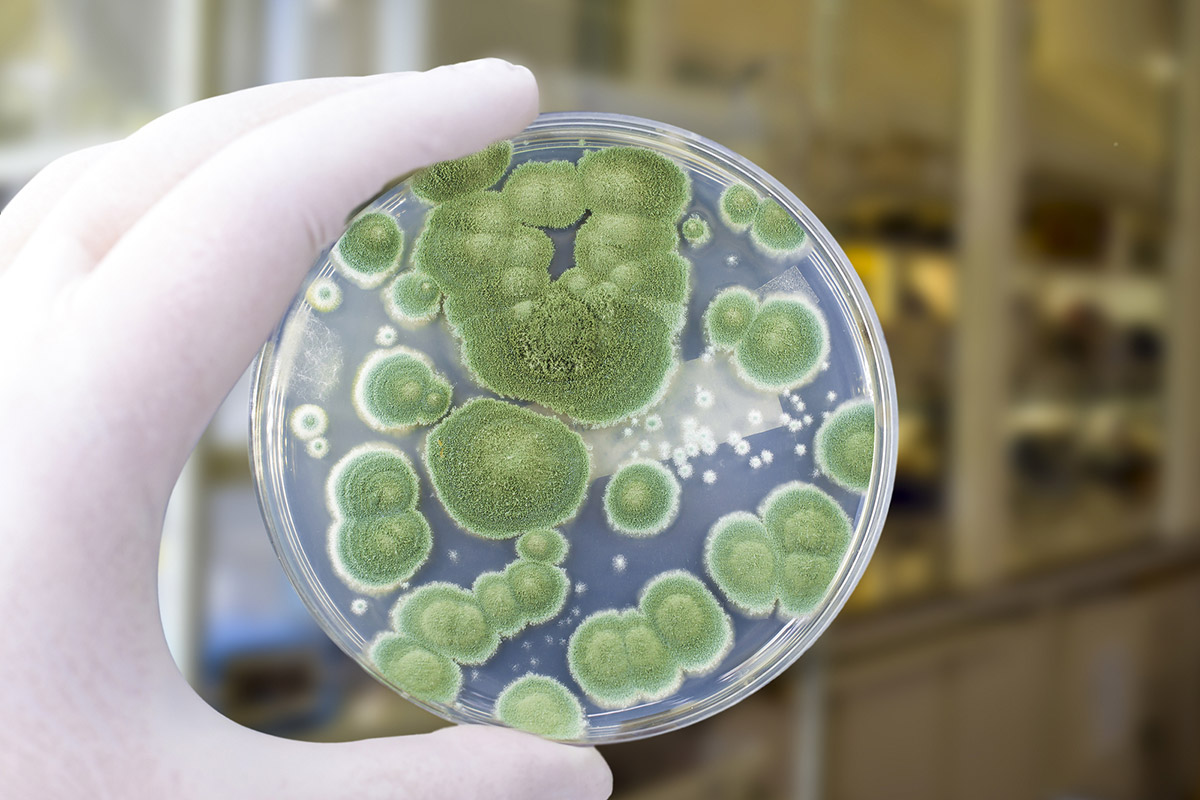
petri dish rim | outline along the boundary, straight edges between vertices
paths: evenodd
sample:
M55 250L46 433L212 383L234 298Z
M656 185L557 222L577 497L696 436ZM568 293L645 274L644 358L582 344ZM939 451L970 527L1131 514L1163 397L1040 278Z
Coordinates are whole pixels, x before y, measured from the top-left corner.
M726 709L760 689L798 660L829 627L858 583L876 547L890 503L897 459L897 399L893 372L881 326L858 275L824 225L787 187L744 157L696 133L664 123L626 115L591 112L545 112L513 139L515 153L531 152L594 136L607 144L643 145L661 151L664 142L690 155L686 167L731 181L745 182L795 215L809 235L809 245L819 256L810 260L820 277L835 289L831 294L856 334L853 341L875 409L876 432L871 481L861 500L849 556L842 565L821 608L815 614L785 622L767 644L723 674L720 688L700 701L668 708L617 726L597 727L605 713L593 713L581 745L611 744L655 736L694 724ZM410 696L383 680L365 656L369 641L353 628L325 592L304 555L283 488L286 460L267 456L286 453L281 437L286 426L263 424L283 392L277 351L294 313L285 313L255 360L249 406L250 460L258 502L272 545L288 577L309 612L335 643L377 680L429 712L455 723L498 724L492 716L472 707L435 705Z

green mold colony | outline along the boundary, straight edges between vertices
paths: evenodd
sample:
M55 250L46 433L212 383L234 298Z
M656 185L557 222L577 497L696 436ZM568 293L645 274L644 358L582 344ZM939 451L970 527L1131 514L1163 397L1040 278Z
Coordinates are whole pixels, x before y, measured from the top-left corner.
M328 278L318 278L311 283L305 293L305 299L316 311L325 313L333 311L340 306L343 298L341 289L335 282Z
M294 435L303 440L307 440L323 435L328 428L328 416L324 409L314 404L302 404L294 409L289 418L289 425Z
M719 206L721 215L727 226L736 231L745 230L752 222L760 203L758 195L751 189L743 184L735 184L726 188L720 197Z
M327 480L326 499L333 521L328 533L328 550L335 572L352 589L366 594L379 595L396 589L424 564L432 548L432 533L426 519L416 508L419 490L418 478L408 458L399 450L384 444L366 444L353 449L334 466Z
M453 703L462 687L462 670L453 660L423 647L409 638L392 634L384 634L378 638L372 647L369 657L386 680L416 698L429 702L445 704Z
M796 219L774 200L766 200L759 205L754 214L751 232L752 241L762 250L775 255L784 255L797 253L802 249L806 239L806 234Z
M870 481L874 449L875 423L873 403L868 399L847 401L834 411L818 430L815 439L815 460L821 471L844 488L859 492L866 491Z
M390 214L383 212L368 212L357 217L331 250L331 258L336 267L351 281L363 289L376 288L399 267L404 243L404 235L397 222Z
M391 642L389 646L420 654L418 665L429 675L413 678L388 673L377 656L378 644L372 658L385 676L414 697L432 702L449 703L456 697L461 684L460 665L481 665L493 656L504 638L511 637L529 626L545 623L560 613L569 594L570 584L565 570L548 563L519 558L500 571L480 574L470 590L445 582L432 582L419 587L398 601L391 611L392 626L399 635L381 640Z
M719 519L712 527L706 540L704 558L707 572L733 606L747 616L766 616L777 606L782 616L798 616L813 611L826 596L851 540L852 524L845 512L828 494L810 484L791 482L772 490L759 507L758 516L745 512L734 512Z
M356 373L352 393L353 404L363 422L374 430L390 433L401 433L415 426L430 425L445 415L449 409L452 397L452 387L446 378L435 370L427 357L416 351L401 346L393 349L375 351L368 355Z
M702 318L707 341L717 350L732 350L734 366L740 378L757 390L777 392L797 388L810 382L816 375L829 352L829 332L823 315L806 299L798 295L774 294L759 303L753 292L739 286L722 290L712 299Z
M414 194L429 203L438 204L460 195L490 187L501 178L511 161L512 147L510 142L501 140L482 150L462 158L438 163L422 171L412 178L411 187Z
M684 239L693 247L700 247L707 243L712 237L712 231L709 223L697 214L692 214L681 224L681 232Z
M502 176L511 150L496 146L486 158L440 164L413 179L413 191L435 205L416 244L414 263L445 292L444 315L460 342L463 361L479 384L504 397L533 401L588 425L611 425L653 404L662 396L678 363L677 337L685 319L691 264L678 253L679 239L675 226L691 196L690 180L671 160L641 148L613 147L588 153L575 165L565 161L522 164L512 171L501 191L486 190ZM592 212L575 233L574 267L552 281L549 272L555 245L539 227L569 227L587 210Z
M570 740L579 738L584 728L583 710L577 698L560 682L547 676L530 674L519 678L508 685L497 698L495 709L496 718L508 726L553 739Z
M451 518L463 529L486 538L506 539L526 531L555 526L573 518L583 503L589 478L589 457L582 438L560 421L511 404L487 398L475 398L456 409L427 435L423 456L436 493Z
M703 315L703 328L708 341L716 350L732 350L745 335L758 312L759 305L757 296L750 290L740 286L735 286L720 291L712 300Z
M610 527L619 532L633 536L650 536L663 531L675 521L679 510L680 485L672 472L657 461L641 460L620 467L607 484L603 498L604 511Z
M717 666L732 644L732 624L715 597L695 576L683 571L671 571L655 577L644 587L637 609L601 611L584 619L570 639L568 646L568 666L576 682L596 704L606 708L625 707L639 701L653 701L667 697L678 689L685 675L704 674Z
M389 316L398 323L410 327L422 325L436 317L441 307L441 290L432 278L420 271L413 270L400 274L384 291L384 306Z
M560 564L565 559L569 549L568 543L565 537L557 531L550 529L540 529L523 534L516 542L516 552L520 557L528 560L542 562L554 565Z
M566 228L578 221L585 211L580 180L575 164L565 160L545 162L527 162L516 167L505 182L502 193L518 222L535 227Z

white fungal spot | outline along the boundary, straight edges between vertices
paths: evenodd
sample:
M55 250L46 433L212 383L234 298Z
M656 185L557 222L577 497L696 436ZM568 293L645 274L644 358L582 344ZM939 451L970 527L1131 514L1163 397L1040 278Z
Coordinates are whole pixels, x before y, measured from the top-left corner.
M650 442L644 439L638 442L638 449L644 452L649 450L650 446Z
M803 421L796 419L792 419L787 425L789 432L796 432L800 430L803 426Z
M740 434L736 431L731 430L728 435L726 441L731 445L736 445L742 438Z
M587 592L588 588L587 584L583 582L576 582L574 589L576 594L581 595Z
M662 420L660 416L656 414L648 415L643 424L644 429L652 432L662 429Z
M747 415L747 421L752 425L758 425L762 423L763 419L762 413L757 409L751 409Z
M706 484L710 485L716 482L717 476L716 472L710 469L703 472L702 477L702 481Z
M668 442L659 442L658 449L660 459L666 459L671 457L672 448Z
M350 604L350 609L353 614L361 616L361 615L365 614L368 609L368 603L366 599L362 598L357 598Z
M833 390L827 391L826 398L827 402L832 404L836 401L837 397L837 393Z
M789 424L792 420L791 414L784 412L779 415L779 420L781 424L785 425Z
M627 438L633 436L633 430L630 426L623 429L623 437Z
M795 445L794 451L797 456L804 456L807 451L806 445L802 443L799 443Z
M613 557L612 564L613 571L619 574L624 572L627 566L627 562L624 555L618 554Z
M328 452L329 446L327 440L323 437L318 437L311 440L306 443L306 451L310 457L319 459L323 458Z
M685 463L678 466L677 471L680 478L687 479L691 477L694 469L692 465L688 463Z
M762 461L759 456L754 456L750 458L749 463L752 469L759 469L762 465Z
M746 440L741 440L734 445L734 450L737 455L744 456L750 452L750 445Z
M395 328L389 325L383 325L377 331L375 337L375 342L378 346L385 347L392 347L397 341L397 332Z
M735 254L731 254L726 257L725 262L728 267L732 268L737 267L739 263L739 257Z
M452 549L447 552L447 556L452 563L457 563L459 559L459 553L455 550Z
M705 390L701 390L696 393L695 402L697 406L703 409L707 409L712 407L714 402L714 397L711 391Z
M803 423L806 425L811 425L813 422L813 418L810 414L805 414L803 418Z
M774 458L773 453L771 450L764 449L760 454L761 461L765 464L771 464Z

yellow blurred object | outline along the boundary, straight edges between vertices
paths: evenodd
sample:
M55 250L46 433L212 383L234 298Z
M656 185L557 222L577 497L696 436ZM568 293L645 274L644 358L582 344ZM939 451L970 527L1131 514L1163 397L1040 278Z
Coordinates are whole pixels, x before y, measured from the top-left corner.
M896 257L882 247L856 243L843 246L848 259L862 280L882 325L887 326L893 321L895 315L896 277Z

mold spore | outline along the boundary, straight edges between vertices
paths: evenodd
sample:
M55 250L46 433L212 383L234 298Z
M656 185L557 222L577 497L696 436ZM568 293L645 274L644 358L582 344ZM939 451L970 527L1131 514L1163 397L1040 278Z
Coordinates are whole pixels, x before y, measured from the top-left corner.
M614 530L632 536L650 536L658 533L670 526L678 515L680 487L674 475L659 462L639 459L620 468L612 477L606 487L603 498L605 514L609 524Z
M795 254L802 250L807 237L799 222L776 201L769 199L761 203L755 211L751 232L751 238L761 251L777 256Z
M589 456L582 439L559 420L511 404L486 398L475 398L456 409L426 435L423 457L436 493L451 518L466 531L488 538L509 538L530 530L556 526L574 517L583 503L589 478Z
M404 242L404 235L396 219L386 212L374 211L360 214L336 243L331 252L331 260L340 272L349 280L361 288L368 289L377 287L400 266Z
M815 460L821 471L842 487L858 492L865 491L869 484L873 459L875 430L874 405L868 398L844 402L822 423L815 437Z

